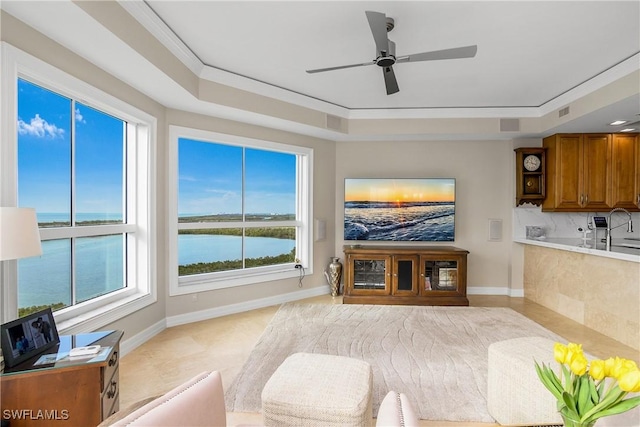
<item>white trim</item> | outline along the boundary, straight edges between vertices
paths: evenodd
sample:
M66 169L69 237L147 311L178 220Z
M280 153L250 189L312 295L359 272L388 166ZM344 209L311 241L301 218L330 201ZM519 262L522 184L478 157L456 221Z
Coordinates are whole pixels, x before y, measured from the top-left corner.
M520 297L524 297L524 291L521 289L512 289L505 287L483 287L478 286L474 287L467 287L467 295L488 295L501 296Z
M157 119L149 114L110 95L25 52L2 42L2 90L7 92L2 96L2 143L0 147L2 186L0 190L0 202L10 206L16 204L17 173L16 140L17 105L16 83L18 78L23 78L127 121L128 127L138 137L126 156L131 156L128 173L133 174L128 184L134 203L128 207L128 214L135 218L135 225L105 226L104 230L135 233L137 237L130 257L128 283L129 287L56 312L55 316L59 332L64 334L96 330L157 301L156 266L156 213L154 209L156 197L156 160L155 155ZM3 266L0 286L2 296L3 322L17 318L17 280L16 261ZM64 229L42 229L45 239L60 237ZM84 229L90 234L97 232L97 226Z
M538 108L538 116L541 117L553 112L592 93L640 69L640 52L633 56L570 90L545 103Z
M144 1L118 0L118 4L124 8L136 20L146 29L179 60L196 75L200 74L205 66L200 60L182 40L176 36L174 32L170 29Z
M171 327L200 321L261 308L317 296L330 294L330 290L327 284L322 286L264 298L252 300L234 304L173 316L167 317L166 320L167 327Z
M135 335L129 338L122 341L120 347L120 356L123 357L155 336L163 331L167 328L166 319L162 319L154 324Z
M14 52L6 42L2 42L0 48L0 118L2 122L0 130L0 206L16 206L17 202L15 190L17 183L17 170L15 166L17 162L17 150L15 144L2 143L2 141L13 141L17 132L16 126L17 120L17 112L15 107L17 98L17 87L15 78L17 74L17 63ZM11 304L11 301L18 301L17 288L13 286L4 286L5 283L15 283L17 279L17 261L0 261L0 297L1 301L0 320L3 323L17 318L17 309L16 304Z

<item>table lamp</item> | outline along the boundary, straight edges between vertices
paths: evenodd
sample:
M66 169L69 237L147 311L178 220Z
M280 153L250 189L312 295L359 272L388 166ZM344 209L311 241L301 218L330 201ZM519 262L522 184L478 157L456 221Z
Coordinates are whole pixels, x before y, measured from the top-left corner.
M35 209L31 208L0 207L0 261L11 260L33 256L41 255L42 251L40 237ZM0 349L0 372L2 372L4 367L4 357Z
M31 208L0 207L0 261L9 260L41 255L42 251L39 231L35 209Z

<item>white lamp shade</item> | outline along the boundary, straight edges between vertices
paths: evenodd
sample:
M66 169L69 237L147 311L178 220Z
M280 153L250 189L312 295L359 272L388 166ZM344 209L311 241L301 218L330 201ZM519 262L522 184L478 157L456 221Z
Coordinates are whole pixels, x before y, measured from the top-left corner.
M42 251L39 231L35 209L31 208L0 207L0 261L5 260L9 260L41 255Z

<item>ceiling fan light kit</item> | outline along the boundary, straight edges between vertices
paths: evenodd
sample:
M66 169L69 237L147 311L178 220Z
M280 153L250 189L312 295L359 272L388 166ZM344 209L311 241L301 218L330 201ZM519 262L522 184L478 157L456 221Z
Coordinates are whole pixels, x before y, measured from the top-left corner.
M307 70L310 74L349 68L373 65L379 65L382 69L387 95L389 95L399 92L399 88L393 68L396 63L400 63L451 59L470 58L475 56L477 52L477 45L473 45L455 48L420 53L396 57L395 43L388 39L387 33L395 28L395 24L393 18L388 17L383 13L372 11L365 11L366 16L369 23L376 47L376 56L374 60L368 62L324 68Z

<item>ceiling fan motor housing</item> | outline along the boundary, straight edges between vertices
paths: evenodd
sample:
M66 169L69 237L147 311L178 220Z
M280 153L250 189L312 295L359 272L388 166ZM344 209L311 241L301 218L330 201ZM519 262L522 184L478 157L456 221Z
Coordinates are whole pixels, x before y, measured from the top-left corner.
M392 40L388 40L388 52L380 52L380 54L375 61L377 66L385 67L389 67L395 64L396 60L395 51L395 44Z

